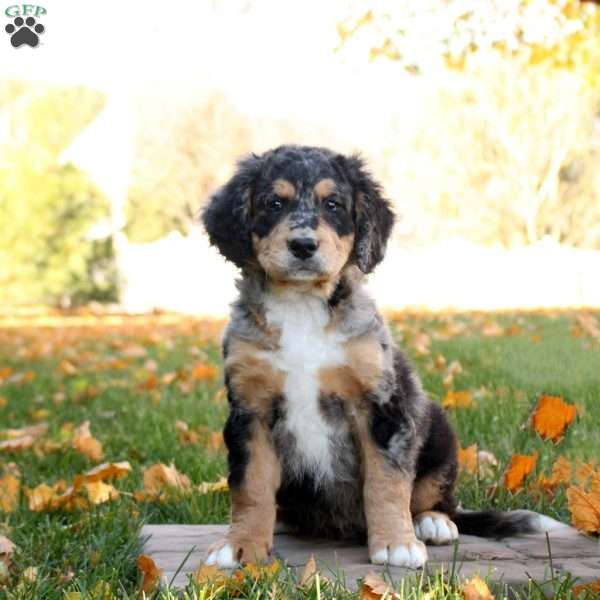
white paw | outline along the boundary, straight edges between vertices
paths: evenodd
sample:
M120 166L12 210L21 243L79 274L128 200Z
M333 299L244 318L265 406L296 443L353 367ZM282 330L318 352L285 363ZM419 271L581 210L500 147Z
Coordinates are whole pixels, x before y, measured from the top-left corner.
M423 542L438 545L450 544L458 538L458 531L456 525L448 518L444 515L428 515L416 520L414 525L416 537Z
M408 545L399 545L378 550L372 553L370 557L371 562L375 564L387 564L395 566L405 567L415 569L421 568L427 560L427 553L425 547L417 541Z
M223 546L210 552L206 560L206 565L215 565L221 568L235 568L239 565L238 561L233 558L233 548L228 544L224 544Z

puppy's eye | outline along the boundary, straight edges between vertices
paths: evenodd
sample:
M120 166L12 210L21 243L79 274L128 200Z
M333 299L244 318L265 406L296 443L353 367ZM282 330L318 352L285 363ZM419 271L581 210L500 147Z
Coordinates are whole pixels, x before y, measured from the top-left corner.
M337 211L340 207L341 207L339 202L333 197L332 197L325 199L325 206L328 211L333 212Z
M280 211L283 207L283 203L281 199L277 197L273 197L268 200L267 204L267 208L272 212L276 212Z

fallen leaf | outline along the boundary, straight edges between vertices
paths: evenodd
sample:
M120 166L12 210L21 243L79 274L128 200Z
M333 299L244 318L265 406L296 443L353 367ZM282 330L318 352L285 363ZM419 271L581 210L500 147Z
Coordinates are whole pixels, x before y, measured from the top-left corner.
M430 354L430 345L431 341L430 337L426 332L420 332L415 335L414 344L415 350L417 354L424 356Z
M33 566L29 566L23 571L22 575L22 579L30 583L35 582L38 576L38 568Z
M192 368L191 377L196 381L212 381L217 377L218 373L218 369L214 366L209 364L203 363L198 363Z
M121 479L131 472L131 464L127 461L121 461L123 462L111 463L103 463L87 471L83 476L87 482L103 481L113 479Z
M600 328L596 319L593 315L587 314L581 314L576 316L576 320L579 325L586 334L591 337L600 342Z
M249 563L245 564L243 568L235 572L232 577L242 583L247 578L257 581L267 579L271 579L281 570L281 564L277 559L268 564L263 564Z
M491 337L498 337L504 335L504 330L497 322L493 321L487 321L484 325L481 331L484 336Z
M18 428L7 429L0 431L0 439L16 440L23 437L30 436L36 439L46 434L48 430L48 423L38 423L34 425L30 425Z
M449 390L444 398L441 405L445 408L464 408L473 406L473 395L471 391L459 391Z
M191 483L188 477L178 471L174 464L168 465L157 463L144 470L143 477L144 489L134 492L134 498L139 501L162 499L167 492L174 490L182 491L186 492L191 490Z
M197 489L200 494L205 494L215 492L222 492L230 490L228 484L226 477L221 477L218 481L214 482L203 482L198 485Z
M360 591L359 600L379 600L385 598L385 600L400 600L400 596L392 590L391 586L380 577L380 576L373 572L369 572L364 579Z
M532 422L534 430L544 439L550 439L555 443L562 439L566 427L572 423L576 417L577 411L575 406L564 402L561 397L555 396L542 395L539 399L532 416Z
M458 360L453 360L447 368L444 375L442 382L445 388L450 388L453 384L455 375L457 375L463 372L462 365Z
M494 597L490 591L485 581L478 576L474 576L463 585L463 594L464 600L494 600Z
M473 444L468 447L463 449L462 447L458 447L458 464L461 471L473 474L477 472L477 444Z
M0 512L10 513L15 511L18 505L20 488L20 479L12 473L8 472L4 476L0 478Z
M600 595L600 579L584 584L579 584L575 586L571 590L574 596L578 596L584 594L588 595L591 594L596 595L594 594Z
M1 383L9 378L12 374L12 369L9 367L0 367L0 383Z
M0 558L4 560L4 557L10 558L12 555L16 546L11 540L4 536L0 535Z
M72 447L79 452L94 461L98 461L102 459L103 455L102 443L92 436L90 429L90 421L88 420L81 424L75 431L72 443Z
M100 504L112 500L119 499L119 492L111 484L107 484L101 481L95 481L93 482L87 482L83 484L83 488L86 490L89 500L94 504Z
M539 453L535 452L530 455L523 455L519 454L513 455L504 476L504 485L507 490L514 492L521 488L526 477L534 470Z
M141 587L141 591L145 593L150 592L158 585L162 574L162 570L158 568L154 561L150 556L142 554L143 555L138 556L137 562L137 566L143 574L143 577Z
M0 396L0 409L7 407L8 401L5 396Z
M537 483L547 492L553 493L559 485L569 485L572 479L572 464L563 456L561 456L553 463L551 476L547 477L543 472L539 475Z
M66 359L63 359L59 365L59 371L63 373L68 375L72 375L77 374L78 370L76 366L73 363Z
M313 583L315 576L317 572L317 565L313 554L311 554L304 568L300 581L300 585L304 587L311 587Z
M589 533L600 533L600 472L596 472L591 477L591 482L589 492L582 486L570 486L567 490L567 505L571 514L573 525L580 530Z
M32 489L26 489L25 492L28 498L29 511L38 512L51 509L53 502L62 490L60 488L57 484L50 486L44 483L42 483Z
M214 565L201 564L192 575L192 579L201 586L214 585L223 585L227 579L227 575L218 569L218 567Z

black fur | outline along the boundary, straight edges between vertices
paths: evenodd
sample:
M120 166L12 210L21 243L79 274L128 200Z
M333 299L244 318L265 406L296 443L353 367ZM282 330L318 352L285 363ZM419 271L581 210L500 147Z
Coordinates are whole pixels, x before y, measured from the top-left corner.
M483 537L502 538L504 537L537 532L538 530L532 522L532 515L524 511L505 512L493 510L488 510L473 512L464 512L459 510L451 516L461 534L473 535Z
M231 489L237 489L242 485L250 456L248 448L248 442L251 437L255 420L255 416L245 408L235 397L227 380L226 381L230 405L230 412L223 431L224 441L228 450L228 462L229 470L228 483Z
M249 214L252 190L258 179L263 165L262 157L253 155L238 162L238 170L232 179L212 197L202 213L202 219L211 243L217 247L223 256L241 268L247 267L254 262L252 246Z
M353 189L354 197L355 231L354 256L357 265L365 273L370 273L384 257L386 245L394 223L395 218L388 200L384 198L381 187L373 178L366 168L364 161L357 155L349 157L339 155L335 161L348 179Z

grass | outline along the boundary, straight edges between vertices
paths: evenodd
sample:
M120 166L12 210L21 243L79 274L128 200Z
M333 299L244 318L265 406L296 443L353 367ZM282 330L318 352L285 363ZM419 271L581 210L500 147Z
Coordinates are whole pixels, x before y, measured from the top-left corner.
M31 512L23 493L16 511L0 515L0 534L9 537L17 546L8 575L0 576L0 599L137 598L142 579L135 562L142 550L138 536L142 523L225 523L229 509L226 493L181 495L166 502L137 502L132 494L143 487L142 470L154 463L173 463L196 484L217 479L226 472L225 452L180 440L174 423L179 420L214 431L220 430L227 411L220 385L219 323L164 317L114 319L85 316L0 324L0 374L7 366L12 372L0 386L0 397L6 401L0 412L0 429L21 427L42 419L50 425L47 436L57 447L0 454L1 463L15 462L21 474L22 485L30 488L62 479L69 481L95 464L69 446L68 425L90 420L92 433L104 446L104 461L130 461L133 471L114 485L122 492L120 499L73 512ZM473 443L494 453L500 464L499 470L484 479L462 477L458 495L465 507L533 508L564 520L570 519L563 492L550 499L523 491L512 495L499 485L501 471L512 454L539 451L539 468L547 470L560 453L572 459L593 460L600 457L600 438L595 431L600 420L600 344L576 327L575 313L442 316L398 315L392 323L400 344L412 355L428 394L441 401L446 390L440 356L448 363L459 360L463 371L454 377L453 389L475 391L475 407L450 411L463 447ZM278 576L275 592L271 581L249 581L237 590L188 589L184 597L209 599L214 596L332 598L355 598L337 581L299 590L287 569ZM526 421L540 393L557 394L576 404L581 415L560 444L546 443L532 433ZM460 587L435 576L427 582L416 579L404 585L403 598L462 598ZM190 378L191 368L197 363L217 365L217 377ZM429 352L419 354L414 351L425 333ZM165 373L179 374L173 383L164 384L159 381ZM534 584L525 597L544 597ZM550 584L570 588L572 582L563 578ZM485 336L493 323L503 335ZM174 598L176 593L164 590L161 598ZM18 379L30 370L35 378ZM151 382L153 372L159 383Z

